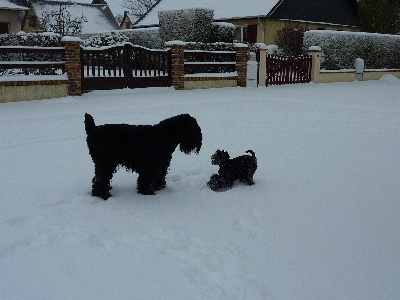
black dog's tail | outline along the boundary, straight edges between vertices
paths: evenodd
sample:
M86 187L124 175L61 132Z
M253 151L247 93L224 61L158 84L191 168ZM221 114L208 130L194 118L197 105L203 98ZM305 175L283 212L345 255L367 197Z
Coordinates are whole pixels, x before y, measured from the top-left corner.
M250 150L247 150L246 153L249 153L253 156L251 157L255 157L255 155L254 151Z
M85 122L84 120L85 125L85 129L87 134L89 134L89 130L90 131L94 128L96 127L93 117L90 114L86 113L85 114Z

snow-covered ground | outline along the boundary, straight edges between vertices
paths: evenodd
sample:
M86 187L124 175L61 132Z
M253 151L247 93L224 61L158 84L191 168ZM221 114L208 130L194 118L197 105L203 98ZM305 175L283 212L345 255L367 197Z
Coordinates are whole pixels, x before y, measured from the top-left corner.
M0 299L228 299L364 299L400 299L400 81L389 76L380 81L328 84L320 84L184 91L175 91L171 88L98 91L75 97L38 101L0 104L0 204ZM189 113L196 118L203 131L203 146L198 156L175 152L165 189L150 197L135 193L137 175L120 170L113 179L113 197L106 201L90 196L93 165L86 146L83 118L85 112L92 113L97 124L110 123L151 124L181 113ZM248 149L255 150L259 163L254 186L237 185L226 192L213 192L206 187L207 179L218 169L210 163L210 156L218 148L228 150L232 156L242 155Z

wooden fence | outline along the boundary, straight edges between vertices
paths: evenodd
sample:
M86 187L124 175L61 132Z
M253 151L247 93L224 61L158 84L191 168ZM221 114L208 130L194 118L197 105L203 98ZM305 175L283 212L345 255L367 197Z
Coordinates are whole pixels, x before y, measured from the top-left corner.
M129 44L109 47L99 49L82 47L81 50L81 60L83 87L84 91L103 89L113 89L129 87L130 88L155 86L153 87L171 86L170 71L171 66L170 51L166 50L162 50L148 49L140 46L136 46Z
M46 75L55 74L56 70L59 69L63 72L65 71L65 63L64 59L65 51L65 47L33 47L11 46L0 46L0 74L5 73L9 70L15 70L16 73L24 74L33 73L37 75Z
M236 51L213 51L191 50L185 50L185 74L206 73L231 73L236 71Z

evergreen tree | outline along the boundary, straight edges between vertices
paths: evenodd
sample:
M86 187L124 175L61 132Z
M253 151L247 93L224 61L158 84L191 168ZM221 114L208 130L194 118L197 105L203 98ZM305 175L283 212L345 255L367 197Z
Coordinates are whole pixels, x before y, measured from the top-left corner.
M399 0L359 0L358 4L359 6L359 23L361 31L371 32L375 32L389 34L396 34L400 32L400 7Z

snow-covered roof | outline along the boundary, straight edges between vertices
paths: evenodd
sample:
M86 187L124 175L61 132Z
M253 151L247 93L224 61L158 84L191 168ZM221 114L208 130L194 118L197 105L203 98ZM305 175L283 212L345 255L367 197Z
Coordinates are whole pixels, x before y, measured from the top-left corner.
M193 8L202 8L214 10L214 19L219 20L237 18L244 18L267 15L275 6L280 0L245 0L247 1L239 0L198 0L194 1L182 0L161 0L159 4L151 10L145 18L140 21L138 25L151 25L158 24L158 12L162 11Z
M291 20L307 22L332 24L348 26L357 26L357 0L325 0L321 1L309 0L249 0L245 1L241 0L197 0L192 2L187 0L161 0L137 25L142 26L146 26L158 24L158 12L172 10L194 8L214 9L214 20L237 19L260 17L267 16L272 19L281 20Z
M62 3L68 5L68 10L72 18L75 18L83 15L87 20L87 22L84 22L82 32L84 34L88 34L119 29L118 23L115 20L108 8L104 5L96 5L79 3L69 2L64 2ZM43 12L48 11L53 11L58 8L61 2L53 1L43 1L39 3L37 2L31 2L34 8L38 17L40 18L43 16Z
M0 9L3 10L28 10L28 8L26 7L20 6L13 3L7 0L0 0Z

